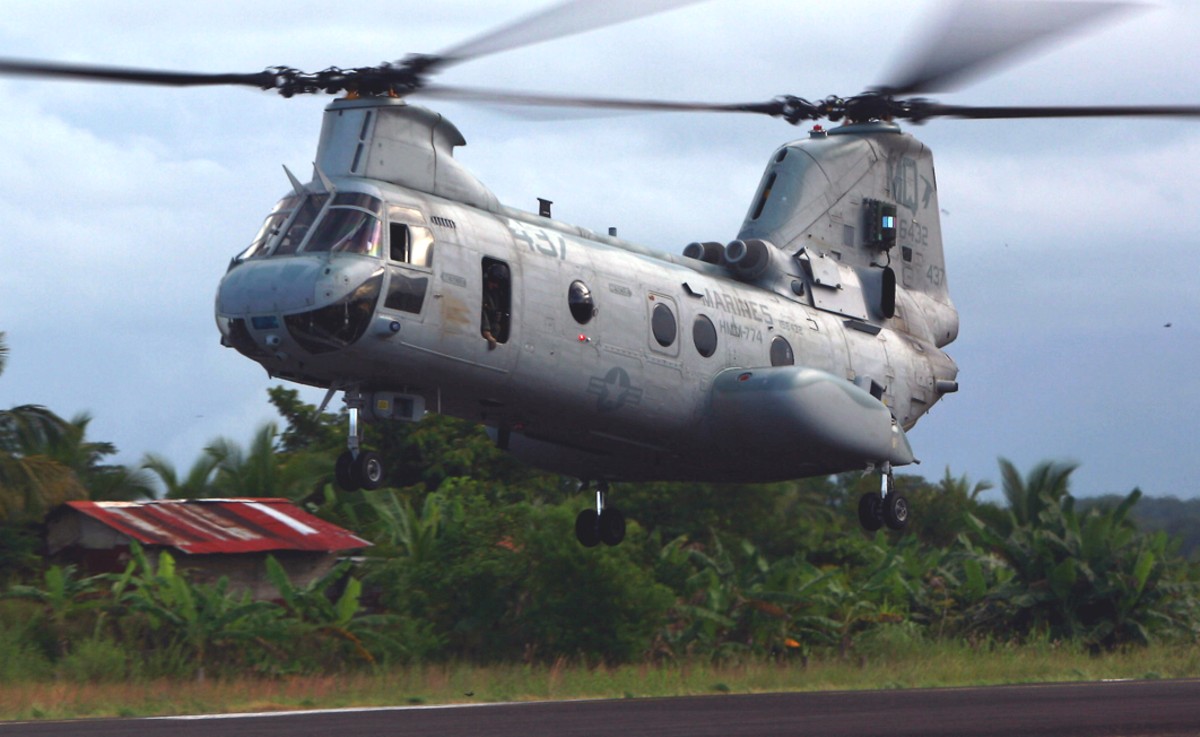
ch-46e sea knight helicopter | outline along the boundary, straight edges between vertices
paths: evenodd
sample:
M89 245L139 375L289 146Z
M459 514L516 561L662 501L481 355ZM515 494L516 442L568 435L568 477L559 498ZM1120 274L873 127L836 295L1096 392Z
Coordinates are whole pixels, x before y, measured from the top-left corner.
M943 350L958 334L958 316L948 292L940 230L937 184L930 150L898 126L897 120L1200 115L1200 107L966 107L916 98L1023 47L1109 13L1117 4L1019 0L966 2L894 82L852 97L811 102L791 95L748 105L553 96L431 86L426 79L452 64L664 10L693 0L609 4L572 0L435 55L416 55L381 66L307 73L280 67L253 74L207 74L0 60L2 73L177 86L244 85L282 93L346 93L327 107L311 181L290 176L291 189L277 204L248 248L234 258L216 293L216 318L223 342L283 379L344 393L350 420L347 449L336 462L336 478L343 489L377 488L386 477L379 455L361 446L361 421L417 418L432 410L484 423L500 446L531 462L596 484L596 507L579 513L575 533L584 545L620 543L626 526L622 514L607 502L608 482L624 480L771 481L857 470L880 472L882 490L862 496L858 516L866 529L903 528L910 517L907 502L892 486L892 469L915 461L905 432L943 396L957 389L957 365ZM407 101L417 95L523 105L558 105L630 110L759 113L790 121L831 121L773 152L741 228L728 243L696 238L678 255L628 242L504 205L452 155L466 140L450 120Z

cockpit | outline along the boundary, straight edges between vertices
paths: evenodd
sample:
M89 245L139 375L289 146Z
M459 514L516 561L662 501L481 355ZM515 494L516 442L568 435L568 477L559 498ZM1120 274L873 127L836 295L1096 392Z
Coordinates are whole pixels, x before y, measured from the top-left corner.
M418 209L386 203L372 194L360 192L306 193L283 197L268 215L249 246L234 258L218 293L218 320L227 341L246 355L263 356L263 348L281 344L278 329L258 326L282 326L295 344L311 356L344 348L361 339L376 309L420 315L430 280L435 245L433 235Z
M330 204L330 195L323 193L307 193L303 195L290 195L280 200L266 219L250 245L233 260L235 265L250 259L294 254L302 251L306 253L340 252L379 256L381 252L383 202L370 194L350 192L335 194Z

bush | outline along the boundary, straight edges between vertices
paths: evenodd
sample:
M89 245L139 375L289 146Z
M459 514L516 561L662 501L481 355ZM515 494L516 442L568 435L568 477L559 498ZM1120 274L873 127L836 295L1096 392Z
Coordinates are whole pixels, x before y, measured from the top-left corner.
M14 627L9 625L0 624L0 683L10 683L46 679L51 675L53 669L49 660L38 648L28 641L25 628Z
M57 669L60 675L74 682L116 682L125 680L130 674L129 659L125 651L118 645L110 640L102 638L92 638L74 642L72 651L58 662Z

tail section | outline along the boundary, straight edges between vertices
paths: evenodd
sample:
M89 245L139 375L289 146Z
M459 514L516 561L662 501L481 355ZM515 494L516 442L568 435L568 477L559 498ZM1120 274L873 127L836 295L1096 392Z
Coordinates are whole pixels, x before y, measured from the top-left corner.
M892 123L849 124L829 131L814 129L809 138L784 145L773 155L738 236L739 240L761 239L773 244L789 256L799 256L813 276L813 300L818 307L824 299L835 312L847 278L821 279L821 273L852 275L864 294L876 293L886 308L890 289L909 330L940 347L953 341L958 332L958 317L948 291L941 237L936 179L930 149ZM890 318L887 309L871 311ZM830 290L821 290L822 283L835 285Z

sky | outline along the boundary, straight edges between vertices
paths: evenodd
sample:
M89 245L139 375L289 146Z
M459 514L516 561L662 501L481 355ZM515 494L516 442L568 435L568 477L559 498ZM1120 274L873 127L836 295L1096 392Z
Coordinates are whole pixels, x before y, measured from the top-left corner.
M946 473L999 484L999 456L1026 470L1044 459L1077 462L1072 488L1078 496L1130 491L1195 498L1200 428L1200 222L1200 121L1173 120L937 121L906 127L935 152L949 287L961 314L960 338L947 349L960 366L960 392L945 397L908 435L921 465L902 469L936 480ZM217 436L246 444L263 423L276 419L265 390L274 384L258 365L219 345L212 299L230 258L248 244L272 204L290 188L281 166L309 175L326 98L293 98L239 88L181 90L0 78L0 331L6 331L11 356L0 380L0 407L42 403L62 416L91 413L90 438L116 443L120 463L137 464L148 451L163 454L184 471ZM465 63L444 71L437 83L586 95L742 102L793 94L812 99L851 94L883 82L931 22L935 4L843 0L837 3L710 0L658 15ZM767 161L777 146L807 133L773 118L723 114L515 115L511 109L427 101L454 121L469 142L455 154L506 204L535 211L538 196L554 200L554 217L674 253L690 242L734 239ZM95 3L78 0L7 0L0 24L0 56L212 72L253 72L279 64L308 70L360 66L445 48L542 7L542 2L362 0L341 9L318 2ZM956 104L1200 104L1200 3L1164 0L936 98ZM303 397L317 403L323 392L305 388Z

